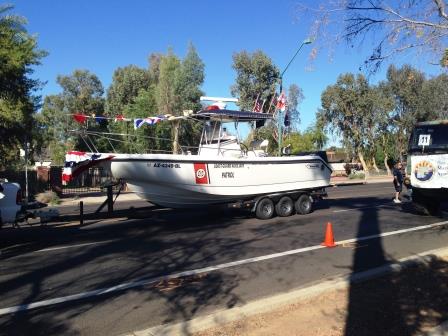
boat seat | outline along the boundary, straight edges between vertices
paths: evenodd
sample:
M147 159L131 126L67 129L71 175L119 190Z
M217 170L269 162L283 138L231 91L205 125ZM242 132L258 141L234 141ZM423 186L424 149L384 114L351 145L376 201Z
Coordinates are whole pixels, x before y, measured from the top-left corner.
M248 156L251 157L264 157L268 156L267 151L268 146L269 144L269 140L263 139L265 140L256 140L252 141L250 147L253 149L248 152Z

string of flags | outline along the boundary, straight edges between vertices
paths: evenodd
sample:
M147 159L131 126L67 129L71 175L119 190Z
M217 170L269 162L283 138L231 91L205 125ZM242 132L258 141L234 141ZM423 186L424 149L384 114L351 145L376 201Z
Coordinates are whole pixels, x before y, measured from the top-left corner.
M112 118L111 117L107 117L100 115L86 115L82 113L74 113L76 114L71 114L74 120L79 123L82 124L86 123L89 119L94 120L97 124L104 125L110 120L112 120L115 122L133 122L134 128L135 129L141 128L144 125L154 125L162 121L166 121L166 120L170 121L178 119L185 119L186 116L182 116L162 115L154 117L140 118L135 118L133 119L124 117L124 115L118 115Z

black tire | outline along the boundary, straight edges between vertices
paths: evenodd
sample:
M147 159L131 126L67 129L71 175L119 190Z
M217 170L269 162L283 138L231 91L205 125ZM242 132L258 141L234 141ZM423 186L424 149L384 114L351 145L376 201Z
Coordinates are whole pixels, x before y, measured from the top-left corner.
M416 210L421 212L426 215L434 216L439 214L440 208L440 201L431 198L425 197L422 196L418 190L413 190L412 199L414 206Z
M295 209L298 214L300 214L304 215L310 213L312 210L312 201L309 195L307 194L302 194L297 200L295 203Z
M434 216L438 215L440 210L440 202L436 200L432 199L426 203L426 208L429 215Z
M260 219L264 220L272 218L274 214L275 209L273 201L269 198L262 198L257 204L255 213L257 218Z
M291 216L294 210L294 205L293 201L289 196L285 196L281 198L280 199L275 206L275 210L278 216L283 217Z

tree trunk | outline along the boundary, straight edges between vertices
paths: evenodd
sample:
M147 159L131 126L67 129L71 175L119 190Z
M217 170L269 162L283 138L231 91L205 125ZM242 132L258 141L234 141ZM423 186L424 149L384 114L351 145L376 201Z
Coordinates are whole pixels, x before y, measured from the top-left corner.
M368 168L364 159L364 157L361 150L359 148L358 151L358 157L362 165L366 179L369 175L369 173Z
M384 164L386 168L387 172L388 177L389 176L391 175L391 171L388 165L388 156L385 152L384 160Z
M178 154L179 152L179 134L180 120L175 120L173 121L172 122L172 129L173 147L173 154Z
M378 174L379 172L379 168L377 166L375 156L374 157L373 155L372 160L373 167Z

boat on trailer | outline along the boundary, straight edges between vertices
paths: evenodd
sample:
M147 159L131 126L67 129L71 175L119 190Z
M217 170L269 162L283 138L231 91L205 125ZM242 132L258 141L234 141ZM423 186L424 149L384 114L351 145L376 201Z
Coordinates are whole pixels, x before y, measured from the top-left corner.
M262 122L273 118L271 114L230 110L216 106L216 109L203 110L191 116L204 124L200 144L195 153L188 151L181 154L114 154L110 161L110 168L113 176L126 182L128 187L143 199L160 206L172 208L188 208L227 203L250 207L256 214L258 218L266 219L271 217L276 213L280 216L289 216L295 212L304 214L310 212L313 200L325 194L325 187L329 186L332 170L324 157L314 153L290 156L269 156L263 146L256 148L247 148L238 137L238 125L242 123ZM224 125L229 122L234 122L237 135L228 135Z

